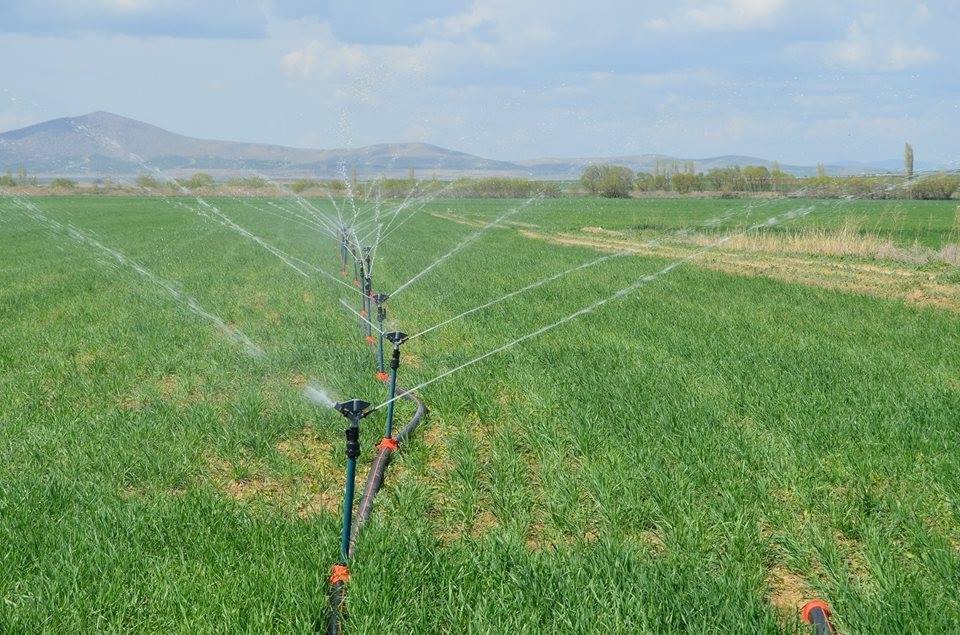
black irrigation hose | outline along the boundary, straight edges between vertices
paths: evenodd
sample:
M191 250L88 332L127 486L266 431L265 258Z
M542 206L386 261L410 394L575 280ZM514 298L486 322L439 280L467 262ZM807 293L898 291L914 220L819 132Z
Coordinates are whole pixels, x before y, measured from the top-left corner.
M372 511L374 499L382 485L388 465L393 453L399 449L383 443L378 446L378 452L368 473L358 510L355 525L350 544L350 555L352 555L355 545L356 537L364 523L368 520ZM416 404L416 410L410 421L395 437L396 444L404 443L417 427L427 413L427 409L422 400L413 393L400 389L400 397Z
M329 603L331 611L326 631L328 635L340 635L342 632L342 626L345 615L346 581L337 581L331 585L331 590L329 598Z

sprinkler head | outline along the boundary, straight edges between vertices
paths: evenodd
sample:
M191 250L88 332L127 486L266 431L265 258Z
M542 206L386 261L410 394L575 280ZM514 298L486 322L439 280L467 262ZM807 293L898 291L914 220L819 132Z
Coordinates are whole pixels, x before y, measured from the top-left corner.
M404 343L408 338L408 334L398 331L386 333L385 332L384 337L389 341L396 347L398 347Z
M389 298L389 294L383 293L372 293L371 297L376 305L379 306L385 303Z
M355 399L337 403L333 407L354 424L358 424L361 419L371 413L367 410L371 404L359 399Z

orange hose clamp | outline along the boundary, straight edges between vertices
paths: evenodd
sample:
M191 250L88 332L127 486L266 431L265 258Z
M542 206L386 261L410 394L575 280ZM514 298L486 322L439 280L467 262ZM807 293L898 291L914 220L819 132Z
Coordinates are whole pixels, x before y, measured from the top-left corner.
M377 372L375 376L379 381L384 382L388 381L389 379L389 374L385 372Z
M384 437L376 447L379 450L388 449L391 451L396 451L398 448L398 442L394 439L390 437Z
M834 633L835 629L829 619L832 613L829 605L823 600L817 598L806 603L801 610L801 616L804 622L816 626L816 633Z
M350 573L348 567L345 565L339 564L335 564L332 568L329 580L331 585L335 585L339 583L347 584L350 579Z
M377 343L377 339L374 335L370 335L366 337L366 342L371 345Z

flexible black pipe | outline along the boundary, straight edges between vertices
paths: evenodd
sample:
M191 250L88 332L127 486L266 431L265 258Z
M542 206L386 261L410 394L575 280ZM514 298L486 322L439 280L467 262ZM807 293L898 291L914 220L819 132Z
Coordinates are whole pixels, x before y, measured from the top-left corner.
M349 548L349 553L352 557L357 536L364 523L368 520L372 512L374 500L384 481L387 468L393 453L399 449L399 444L405 442L414 431L426 415L427 409L423 402L415 394L401 389L400 397L416 404L416 411L408 424L391 440L384 439L378 446L378 451L368 473L359 505Z
M327 626L326 632L330 635L340 635L342 632L342 625L344 621L346 592L346 582L342 581L337 581L332 583L329 601L331 611Z

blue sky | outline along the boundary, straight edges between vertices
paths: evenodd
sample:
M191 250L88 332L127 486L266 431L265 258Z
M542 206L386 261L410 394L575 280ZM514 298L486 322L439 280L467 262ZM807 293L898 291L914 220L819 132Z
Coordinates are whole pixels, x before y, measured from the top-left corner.
M699 2L460 0L414 2L298 0L20 0L0 4L0 130L56 117L106 109L189 135L313 147L343 147L395 141L424 141L494 158L515 159L548 156L590 156L660 152L689 158L744 153L796 163L897 158L905 141L913 142L919 161L956 165L960 155L959 1L706 0Z

